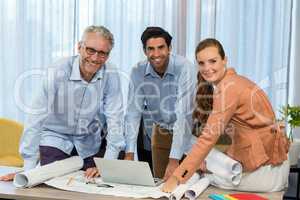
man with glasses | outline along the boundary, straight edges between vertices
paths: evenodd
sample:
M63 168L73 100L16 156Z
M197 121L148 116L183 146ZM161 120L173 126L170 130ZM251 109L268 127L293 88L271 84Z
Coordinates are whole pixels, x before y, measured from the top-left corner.
M144 52L147 57L146 61L139 62L132 70L130 78L127 109L125 117L125 127L126 149L125 159L134 160L134 152L137 152L139 160L147 161L153 170L154 177L167 179L173 172L179 164L179 161L183 155L190 147L191 133L188 129L189 125L187 123L191 117L193 105L192 105L195 88L197 71L196 66L183 57L178 55L171 54L171 42L172 38L170 34L160 27L148 27L143 33L141 37Z
M89 178L99 175L94 163L93 158L97 153L104 137L101 133L104 129L107 130L106 141L107 139L107 147L104 157L108 159L114 159L118 157L119 153L125 146L122 123L123 119L123 108L120 84L120 80L116 69L106 62L114 43L114 38L110 31L102 26L90 26L85 29L81 40L78 44L79 55L64 59L48 69L42 89L32 108L38 108L44 110L37 114L31 113L26 124L20 145L20 152L24 160L24 169L27 170L35 167L40 159L40 165L43 165L75 155L81 156L84 160L84 164L83 169L86 170L85 175ZM15 174L10 174L1 178L3 180L11 180Z

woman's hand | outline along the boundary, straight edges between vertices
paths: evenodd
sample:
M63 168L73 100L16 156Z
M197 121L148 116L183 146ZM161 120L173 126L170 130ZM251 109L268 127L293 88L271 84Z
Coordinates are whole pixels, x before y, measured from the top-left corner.
M10 173L3 176L0 176L0 181L13 181L14 177L15 177L16 173Z
M170 177L163 185L161 190L164 192L171 193L179 184L179 183L178 179L174 176L170 176Z

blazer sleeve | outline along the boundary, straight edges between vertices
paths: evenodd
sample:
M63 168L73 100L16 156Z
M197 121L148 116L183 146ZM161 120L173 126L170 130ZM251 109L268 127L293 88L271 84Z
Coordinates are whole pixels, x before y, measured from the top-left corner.
M182 183L186 182L195 172L203 161L209 152L213 147L216 143L220 135L223 133L226 126L234 114L237 108L239 101L239 97L238 92L234 86L231 81L231 84L226 84L223 88L218 88L214 91L213 100L213 109L202 132L196 142L187 156L177 169L175 171L173 175Z

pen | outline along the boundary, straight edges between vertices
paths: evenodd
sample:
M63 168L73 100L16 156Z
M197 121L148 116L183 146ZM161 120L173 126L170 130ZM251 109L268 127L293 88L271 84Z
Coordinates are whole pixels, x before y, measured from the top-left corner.
M186 169L182 175L182 178L184 178L188 172Z
M113 188L114 186L107 184L97 184L97 187L102 187L109 188Z
M70 185L73 180L74 180L74 177L70 177L66 185Z

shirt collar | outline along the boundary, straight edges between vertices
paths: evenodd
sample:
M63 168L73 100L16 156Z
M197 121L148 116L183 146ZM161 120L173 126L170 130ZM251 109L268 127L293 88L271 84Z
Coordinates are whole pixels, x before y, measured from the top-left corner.
M170 54L169 59L168 65L165 73L164 76L167 74L173 75L174 77L175 73L174 58L174 56ZM148 60L145 73L145 76L149 75L149 74L153 76L154 77L159 77L159 76L154 70L152 66Z
M104 71L106 67L105 63L96 73L91 81L92 82L96 82L94 81L102 79L104 75Z
M80 67L79 62L80 58L81 57L77 56L74 61L72 65L72 69L71 73L70 80L74 80L76 81L83 80L80 73ZM103 73L105 66L105 65L101 67L101 69L97 71L95 75L91 81L92 82L96 81L94 80L102 79L103 77Z
M79 56L77 56L74 60L74 61L72 65L70 80L81 80L81 78L79 66Z

